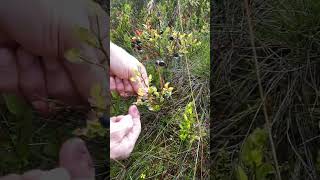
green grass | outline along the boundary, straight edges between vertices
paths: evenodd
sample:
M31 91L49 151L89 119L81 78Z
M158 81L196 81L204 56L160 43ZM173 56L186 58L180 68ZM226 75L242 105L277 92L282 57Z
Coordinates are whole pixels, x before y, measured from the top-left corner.
M207 179L209 176L208 158L209 154L208 136L209 118L209 66L209 32L198 33L197 31L201 29L200 24L208 20L204 16L203 21L191 28L190 24L195 22L195 18L188 19L183 26L185 32L194 32L194 36L202 42L201 46L180 59L172 62L168 60L169 66L163 71L163 77L175 88L171 99L167 101L159 112L153 112L149 111L144 107L139 107L141 114L142 130L133 152L131 156L126 160L118 162L111 161L111 175L112 179L199 179ZM133 52L128 39L134 36L133 30L137 28L141 28L147 19L146 12L147 3L142 3L142 5L130 14L130 25L127 30L119 28L119 22L114 22L111 32L114 32L114 39L121 46L126 48L129 52ZM192 101L191 88L194 93L195 102L199 121L196 122L192 128L194 135L200 135L200 131L205 131L206 135L190 144L188 140L184 142L179 138L180 124L182 123L184 111L187 104ZM167 4L165 1L157 1L155 9L166 9L166 13L161 16L163 20L161 29L165 29L169 21L173 14L176 2ZM135 7L133 1L122 1L120 2L112 2L115 4L111 8L111 14L115 14L122 12L124 6L130 6ZM146 66L148 73L153 75L156 84L159 84L157 71L155 69L155 61L157 59L151 59L147 62L142 61ZM180 32L179 16L173 23L173 28ZM126 107L130 104L125 105L121 100L120 102L113 104L118 107ZM180 1L186 6L181 8L186 9L188 1ZM156 24L157 24L157 19L150 20ZM119 31L128 33L119 35ZM156 16L156 11L149 16ZM189 74L186 62L188 65L190 72ZM209 9L205 9L207 14ZM155 25L156 29L160 28Z

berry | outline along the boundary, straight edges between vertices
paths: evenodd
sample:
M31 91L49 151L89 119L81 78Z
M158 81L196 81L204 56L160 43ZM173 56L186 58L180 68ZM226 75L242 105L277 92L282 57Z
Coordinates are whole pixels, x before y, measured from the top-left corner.
M142 43L140 40L136 40L136 44L139 45L143 44Z
M168 65L162 60L157 60L156 63L157 66L160 66L163 67Z
M173 41L174 39L173 35L172 37L171 35L169 38L170 41Z
M110 126L110 119L105 115L101 117L100 116L99 121L104 128L109 128Z

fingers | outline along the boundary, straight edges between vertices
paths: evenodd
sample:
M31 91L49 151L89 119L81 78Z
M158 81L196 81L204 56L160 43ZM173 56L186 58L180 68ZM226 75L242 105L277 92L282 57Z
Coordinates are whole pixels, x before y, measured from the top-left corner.
M41 170L33 170L26 172L21 176L25 179L23 180L34 180L41 179L39 178L45 175L45 172Z
M32 55L20 48L19 48L16 53L18 67L19 73L19 84L22 92L27 99L34 107L37 110L44 113L48 113L47 95L47 89L45 84L44 73L41 66L38 58Z
M71 177L67 170L64 168L55 168L57 169L53 169L49 171L44 172L41 176L35 179L29 179L32 180L55 180L53 179L57 180L59 179L60 180L71 180Z
M23 180L21 176L16 174L9 174L9 175L2 177L0 177L0 180Z
M120 79L117 77L115 77L116 89L119 94L124 97L127 97L134 94L132 93L134 92L132 87L128 80L124 80Z
M117 91L121 96L125 97L133 95L134 90L131 84L128 80L124 80L120 79L117 77L110 75L110 90L113 91Z
M80 178L86 179L87 178L94 178L95 174L93 164L90 153L89 152L86 146L84 141L78 138L74 138L68 140L62 145L59 156L60 156L59 160L60 166L68 170L68 171L73 179Z
M110 75L110 91L115 91L116 89L116 85L115 78L114 77Z
M79 97L76 92L68 75L59 59L49 58L42 58L43 62L45 71L46 84L48 93L48 96L62 101L66 103L72 104L76 104L80 102Z
M134 120L136 119L140 119L140 114L138 110L137 106L134 105L130 106L128 113L129 111L129 115L131 115Z
M0 92L5 92L5 93L9 92L18 93L18 71L16 63L16 60L14 52L6 48L0 48Z
M107 86L109 80L105 74L105 71L99 66L85 63L77 64L64 60L63 63L66 69L70 76L69 76L77 92L81 97L82 102L88 102L88 100L91 96L90 92L92 87L98 84L102 89L103 96L108 97L105 95L108 91Z
M122 81L122 80L117 77L115 77L116 87L116 88L120 95L123 95L124 91L124 85Z
M133 88L131 84L128 80L123 80L124 85L124 89L125 91L128 95L132 95L133 91L134 92Z
M120 115L116 117L111 117L111 122L116 123L120 121L120 120L124 118L124 116L122 115Z
M126 135L127 136L132 129L133 128L133 124L132 117L129 115L125 115L127 116L119 116L117 119L111 118L110 129L110 142L111 144L116 143L120 143L123 139Z
M134 143L134 145L137 140L141 131L141 127L140 114L136 106L134 106L134 105L129 108L129 113L132 117L133 121L133 127L131 133L130 131L130 135L128 135L128 139L127 140Z
M27 172L22 175L18 175L14 174L8 175L4 177L0 177L0 180L71 180L71 178L69 174L66 169L62 168L57 168L49 171L33 170Z
M128 119L132 120L132 128L131 128L125 132L123 130L123 132L122 136L118 137L115 138L114 134L112 132L112 126L110 129L111 133L110 134L110 158L112 159L116 159L120 160L129 157L129 156L133 150L135 144L141 131L140 115L138 110L136 106L131 106L129 109L129 114L123 117L119 122L124 122ZM114 121L118 118L116 117L111 120ZM119 138L121 139L116 139Z

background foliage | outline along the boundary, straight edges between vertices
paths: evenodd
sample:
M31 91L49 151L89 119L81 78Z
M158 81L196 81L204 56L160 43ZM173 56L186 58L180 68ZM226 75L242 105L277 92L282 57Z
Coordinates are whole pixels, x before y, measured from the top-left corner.
M111 2L111 15L112 19L111 34L111 40L132 54L146 66L148 73L152 75L153 85L158 89L163 88L168 81L173 88L171 98L165 100L159 111L149 111L145 106L138 106L142 116L142 131L131 157L124 161L111 163L111 178L116 179L171 179L175 178L182 179L208 179L209 171L207 164L208 160L208 131L209 109L209 88L208 84L209 66L209 0L186 0L174 1L164 0L144 1L125 0ZM114 95L114 106L113 111L114 115L125 112L129 105L136 100L135 98L125 101ZM157 62L166 63L160 67Z
M319 179L318 153L319 149L319 79L319 17L319 1L311 0L275 1L271 0L259 1L250 1L249 7L254 35L255 47L250 42L248 19L245 12L244 1L216 1L214 4L212 24L214 34L213 38L212 47L215 54L211 79L212 86L211 95L213 105L211 140L213 145L211 154L214 161L211 172L213 179L276 179L275 171L279 170L283 179ZM265 141L260 131L267 131L263 109L264 104L271 123L271 136L274 141L274 146L270 145L269 137ZM265 95L264 99L260 99L254 59L258 61L261 82ZM276 166L275 160L272 155L272 148L276 151L279 167ZM258 55L253 55L253 47Z

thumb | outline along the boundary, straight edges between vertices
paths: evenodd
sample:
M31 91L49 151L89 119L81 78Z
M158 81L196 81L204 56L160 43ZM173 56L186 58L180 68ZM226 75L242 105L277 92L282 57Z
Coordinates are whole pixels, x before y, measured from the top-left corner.
M130 105L129 111L129 115L131 115L133 119L140 119L140 114L138 110L137 106L133 105L131 107Z
M132 117L129 115L123 116L119 121L115 122L111 120L110 123L110 140L113 141L121 141L132 129L134 125Z
M138 138L141 131L141 127L140 114L137 107L134 105L132 105L129 109L129 113L132 117L133 123L133 127L130 135L130 139L132 142L136 142Z

